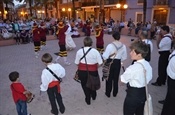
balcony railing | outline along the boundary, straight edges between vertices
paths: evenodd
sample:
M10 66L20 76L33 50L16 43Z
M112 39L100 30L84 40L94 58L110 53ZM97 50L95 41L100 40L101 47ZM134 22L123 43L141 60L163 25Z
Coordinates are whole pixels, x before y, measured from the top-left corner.
M154 0L154 5L169 5L168 2L170 0Z

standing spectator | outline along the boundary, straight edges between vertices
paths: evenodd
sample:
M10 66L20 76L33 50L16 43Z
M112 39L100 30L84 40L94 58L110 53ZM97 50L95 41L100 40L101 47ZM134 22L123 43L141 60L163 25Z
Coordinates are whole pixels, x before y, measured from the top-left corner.
M62 114L65 112L65 107L63 103L61 94L60 85L60 81L55 77L53 75L47 68L49 68L58 78L63 78L65 75L65 70L60 64L56 63L52 63L52 56L50 54L46 53L42 56L43 57L41 59L44 64L48 67L42 71L41 80L40 90L43 91L47 91L47 92L51 106L51 113L55 115L58 115L58 110L56 102L56 100L59 106L59 109Z
M104 50L104 39L103 41L104 32L103 28L98 25L97 25L95 29L96 35L96 47L98 51L102 54Z
M33 33L32 31L33 37L34 49L35 53L35 57L38 58L40 49L40 31L37 24L35 22L33 25Z
M22 43L25 44L28 42L27 37L28 39L27 34L27 33L25 29L23 30L22 30L20 35L22 40Z
M158 77L156 81L157 82L152 83L152 85L157 86L165 85L166 81L167 75L166 69L168 64L168 58L170 54L171 45L172 41L171 37L172 37L170 33L168 32L170 31L169 26L163 26L162 28L161 26L160 35L160 36L157 41L157 46L159 51L160 57L159 55L158 68Z
M12 83L10 86L12 93L13 99L16 105L16 108L18 115L28 115L27 108L27 99L25 95L25 94L29 93L24 87L22 83L19 82L19 73L17 71L13 71L15 72L11 72L9 75L9 78Z
M127 94L125 98L123 109L123 115L143 115L144 107L146 99L146 95L145 86L146 85L149 83L152 78L152 68L148 62L144 59L148 52L148 50L147 46L144 42L136 41L137 42L133 42L130 47L131 50L130 55L132 60L136 60L132 66L131 64L121 76L121 82L127 84L127 91L126 89ZM146 71L146 77L144 73L144 72L144 68ZM146 84L145 82L145 78L147 82Z
M87 80L88 74L88 73L94 76L98 76L98 65L101 65L102 63L102 59L99 52L96 49L92 48L91 49L92 43L92 39L90 37L86 37L84 40L84 47L78 50L76 54L75 63L76 64L78 65L78 74L79 78L81 81L81 85L85 95L85 101L89 106L91 103L91 96L93 100L95 100L97 95L96 90L92 90L86 87ZM87 69L88 67L88 71L87 73ZM87 60L87 65L86 63ZM86 62L85 60L86 58Z
M168 76L167 83L168 85L167 92L165 100L161 114L162 115L175 115L175 108L174 110L175 102L174 104L175 100L175 50L174 51L170 54L169 58L169 62L167 67L167 71L166 69ZM175 48L175 46L174 44L173 48L174 46L174 50ZM173 43L175 44L175 42Z
M132 28L133 30L135 26L132 20L129 22L127 23L129 23L129 27L128 32L129 30L128 35L129 36L131 36L132 32Z
M58 35L58 39L59 39L58 43L60 48L60 52L59 52L58 56L55 61L58 62L59 58L62 57L63 57L65 65L70 65L71 63L67 61L67 56L66 43L66 39L65 41L66 37L65 32L66 32L69 26L68 25L64 25L63 21L59 21L58 25L58 29L56 34Z
M127 53L126 46L118 40L120 40L120 34L121 33L117 32L112 35L114 39L114 41L112 43L108 44L105 50L105 51L102 56L104 60L108 61L106 62L111 62L113 59L113 62L110 67L110 70L108 78L106 80L106 86L105 95L108 97L110 97L110 95L113 88L113 96L116 97L118 92L118 82L120 71L121 65L121 61L125 61L123 60L127 59Z
M121 34L122 28L126 27L125 26L124 22L120 21L119 31Z
M149 62L151 59L151 53L153 50L153 46L152 41L148 39L148 31L141 31L140 35L139 36L141 40L142 41L147 44L149 49L148 50L147 57L146 55L145 60Z

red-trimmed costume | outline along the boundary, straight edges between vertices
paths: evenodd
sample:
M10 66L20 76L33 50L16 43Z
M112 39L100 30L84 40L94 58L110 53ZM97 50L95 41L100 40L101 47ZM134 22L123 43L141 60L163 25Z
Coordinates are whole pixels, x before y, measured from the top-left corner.
M26 101L27 99L25 95L22 93L26 91L24 87L21 83L12 83L10 87L11 87L12 94L14 102L17 103L18 100Z
M92 28L89 22L88 21L86 28L86 36L90 36L91 34L91 28Z
M58 36L59 42L58 42L60 49L59 56L63 57L67 57L66 44L65 38L66 38L65 32L66 32L69 26L68 25L64 26L63 23L64 22L59 22L58 27L58 31L56 33Z
M41 38L40 34L40 30L37 25L38 24L34 23L32 32L33 34L33 39L35 50L34 48L35 52L38 52L40 49L40 36Z
M98 51L102 53L104 50L104 40L103 39L104 33L103 29L98 26L97 26L95 30L96 32L96 47Z
M41 41L41 45L44 45L45 47L46 43L46 37L47 29L43 21L41 24L40 31Z

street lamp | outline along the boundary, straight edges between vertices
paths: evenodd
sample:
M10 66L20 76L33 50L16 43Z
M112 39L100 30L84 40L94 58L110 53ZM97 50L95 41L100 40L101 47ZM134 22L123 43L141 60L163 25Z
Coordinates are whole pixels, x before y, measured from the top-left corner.
M43 14L46 12L43 10L39 10L37 11L39 15L39 17L43 19Z
M121 17L120 21L123 21L124 18L122 17L124 16L123 13L124 13L123 10L125 10L129 7L128 6L127 4L122 4L118 3L117 5L116 3L116 8L119 9L120 9L121 13Z
M69 18L70 20L70 14L72 10L71 8L65 9L67 8L62 8L63 13L64 12L67 11L68 20Z

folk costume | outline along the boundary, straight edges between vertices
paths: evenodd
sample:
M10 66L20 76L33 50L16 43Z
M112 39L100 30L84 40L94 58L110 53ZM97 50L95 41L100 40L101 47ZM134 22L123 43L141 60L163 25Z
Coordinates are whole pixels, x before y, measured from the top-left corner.
M102 28L97 25L95 30L96 32L96 46L97 50L101 53L103 53L104 49L104 42L103 38L104 34L103 28Z
M108 44L102 56L104 60L108 61L106 62L111 62L113 59L113 63L111 65L108 78L106 81L105 95L109 98L113 89L113 96L116 97L118 93L118 82L120 73L121 65L121 61L123 61L127 59L127 53L126 46L124 44L117 40L113 40L115 41L111 43L109 44ZM116 53L116 55L113 54Z
M57 101L59 108L60 112L63 113L64 113L65 109L65 107L63 103L62 98L60 91L60 83L57 78L55 78L51 72L46 69L45 68L42 72L41 79L42 84L40 86L40 90L43 91L47 91L47 92L51 106L51 113L55 114L53 115L58 115L58 110L56 102ZM58 78L63 78L65 75L65 70L60 64L56 63L57 64L52 63L48 63L50 64L47 64L47 66L50 70L54 71L52 72L58 76Z
M162 115L175 115L175 108L174 110L175 102L174 104L175 100L175 50L170 54L169 58L169 62L167 68L167 72L168 76L167 83L168 87L166 96L165 100L161 114Z
M158 62L158 77L156 81L157 82L152 83L152 85L158 86L165 85L166 81L167 75L166 69L168 65L168 59L170 54L171 46L171 40L172 42L171 38L169 38L172 37L171 34L168 33L168 34L163 35L163 38L161 39L159 45L158 43L159 48L158 51L159 49L159 54L160 54ZM169 37L167 36L171 36Z
M46 37L47 29L44 23L45 22L41 22L40 26L40 30L41 42L41 48L45 46L46 46Z
M92 28L89 21L88 23L87 21L86 30L86 36L90 36L91 34L91 28Z
M68 25L64 25L63 21L60 21L58 24L58 29L56 33L58 36L59 42L58 43L60 48L60 52L59 52L58 56L55 61L58 62L59 58L62 57L64 58L64 61L66 65L70 65L70 64L67 60L67 56L66 43L66 39L65 41L66 37L65 33L69 27Z
M71 36L72 34L71 29L71 27L68 21L67 24L69 26L66 32L65 31L66 39L66 46L68 50L71 50L75 48L76 46Z
M87 71L87 67L88 67L89 74L96 76L98 76L98 65L101 65L102 63L102 59L100 53L95 49L88 46L84 47L78 50L76 54L75 63L76 64L78 65L78 74L79 78L81 81L81 85L85 95L85 101L89 106L91 102L91 97L94 101L95 100L97 95L96 90L92 90L86 87L87 79L88 75ZM85 58L82 58L86 52L88 53L85 56ZM87 65L86 67L86 62L87 60ZM84 49L84 53L83 51ZM85 60L86 57L86 61ZM81 62L80 60L81 58Z
M40 48L40 44L41 46L40 41L40 29L39 29L37 24L35 22L33 25L33 31L32 29L33 33L32 31L33 35L33 40L34 46L35 56L37 59L39 54Z
M129 66L126 70L121 76L121 82L127 84L127 91L126 89L127 94L124 103L124 108L123 106L124 115L143 115L144 107L146 99L146 97L145 84L148 84L152 78L152 68L149 63L145 59L141 59L136 61L135 60L134 64ZM145 83L145 79L144 69L146 69L146 79L147 83ZM143 68L141 64L143 64L144 68Z

